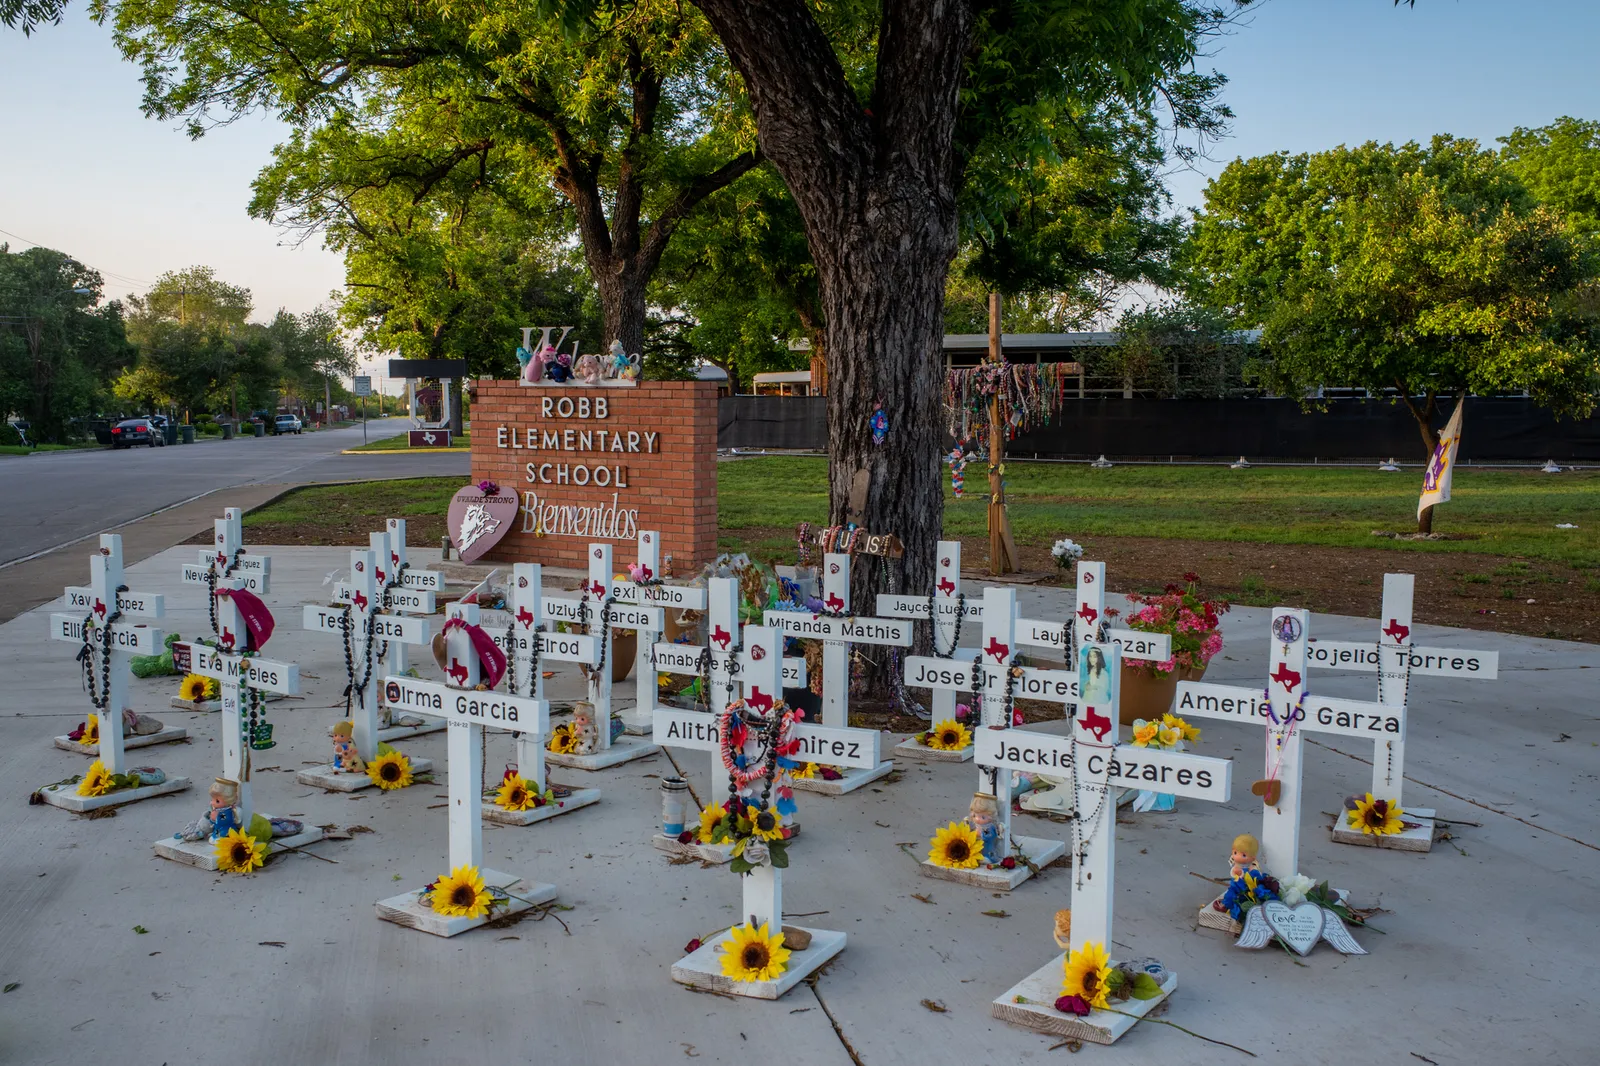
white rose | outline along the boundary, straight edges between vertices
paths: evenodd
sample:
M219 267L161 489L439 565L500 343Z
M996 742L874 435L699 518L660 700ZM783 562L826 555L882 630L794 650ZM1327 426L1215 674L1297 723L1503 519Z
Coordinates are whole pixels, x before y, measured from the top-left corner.
M1298 872L1294 877L1283 879L1280 883L1280 898L1286 905L1293 907L1305 901L1308 892L1315 887L1316 882L1311 878Z

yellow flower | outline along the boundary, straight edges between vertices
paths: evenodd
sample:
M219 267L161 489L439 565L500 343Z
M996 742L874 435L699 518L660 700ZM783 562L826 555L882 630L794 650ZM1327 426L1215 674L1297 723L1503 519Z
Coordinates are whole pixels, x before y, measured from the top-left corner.
M1369 791L1363 797L1351 799L1354 807L1347 812L1348 824L1359 828L1364 835L1389 835L1403 832L1402 808L1392 801L1376 800Z
M1178 730L1183 740L1192 743L1200 741L1201 730L1193 726L1180 716L1167 711L1163 716L1162 725L1169 728Z
M83 732L78 742L85 746L98 744L98 717L94 714L89 714L86 719Z
M449 874L438 879L431 890L430 899L432 909L441 915L474 918L484 917L488 912L492 898L478 869L470 864L453 868Z
M1141 721L1135 724L1133 731L1133 745L1140 747L1146 747L1156 740L1159 728L1155 723Z
M209 688L209 679L199 674L191 673L186 675L180 685L179 698L191 702L201 702L206 699Z
M366 765L367 773L374 784L384 790L394 790L410 786L413 782L413 776L409 759L402 753L392 749L378 755Z
M564 723L554 728L547 744L547 749L551 752L557 754L569 754L577 748L578 738L570 723Z
M712 834L714 829L723 819L725 812L721 807L713 805L704 808L700 813L700 825L698 833L698 839L700 843L712 843Z
M931 749L945 751L959 751L972 744L972 736L967 727L952 719L939 722L927 732L925 744Z
M220 683L216 678L207 677L205 680L205 698L210 699L217 698L220 694Z
M1064 980L1061 996L1080 996L1092 1009L1103 1009L1107 1007L1109 989L1107 983L1111 970L1107 953L1102 943L1088 942L1078 951L1070 953L1064 963Z
M775 981L785 972L791 951L783 945L783 935L781 930L775 935L769 934L769 923L754 929L747 923L731 928L729 938L720 945L722 954L721 965L723 974L737 982Z
M509 811L525 811L538 806L536 793L528 781L519 776L504 779L498 791L495 801L498 806Z
M79 783L76 791L79 796L88 797L98 797L111 792L115 786L110 773L101 760L96 759L91 765Z
M792 779L810 779L816 777L818 770L818 765L813 762L806 762L787 772Z
M267 846L236 827L215 843L215 855L218 869L225 872L247 874L264 865Z
M1164 749L1173 748L1183 737L1180 729L1163 727L1158 730L1158 738L1160 747Z
M937 830L931 844L928 860L937 866L953 869L974 869L982 862L982 841L977 832L964 822L953 822Z
M745 809L745 817L751 825L751 835L764 841L777 841L785 839L779 813L770 806L764 809L748 804Z

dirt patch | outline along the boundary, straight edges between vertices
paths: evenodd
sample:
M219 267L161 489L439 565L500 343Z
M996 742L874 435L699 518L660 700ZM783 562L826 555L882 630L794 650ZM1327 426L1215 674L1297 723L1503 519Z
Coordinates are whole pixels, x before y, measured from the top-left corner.
M1416 575L1415 620L1422 623L1587 642L1600 642L1600 626L1596 626L1596 604L1600 597L1600 571L1581 569L1561 563L1466 552L1396 550L1133 537L1093 537L1086 544L1092 558L1105 562L1111 592L1157 592L1189 570L1201 575L1206 592L1245 606L1299 606L1318 612L1376 618L1380 610L1384 572L1408 572ZM763 528L739 531L743 543L773 545L771 551L753 551L767 561L794 562L792 548L779 560L768 556L793 542L792 530ZM1046 546L1018 545L1022 570L1058 572ZM962 559L977 571L988 554L987 539L964 538ZM1070 585L1064 573L1040 583Z

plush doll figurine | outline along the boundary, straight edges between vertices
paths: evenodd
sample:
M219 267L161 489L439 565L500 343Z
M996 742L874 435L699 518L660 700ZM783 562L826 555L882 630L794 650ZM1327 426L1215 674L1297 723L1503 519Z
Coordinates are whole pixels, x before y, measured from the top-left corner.
M576 372L585 385L597 385L601 376L601 366L600 361L593 353L585 353L579 357L575 365Z

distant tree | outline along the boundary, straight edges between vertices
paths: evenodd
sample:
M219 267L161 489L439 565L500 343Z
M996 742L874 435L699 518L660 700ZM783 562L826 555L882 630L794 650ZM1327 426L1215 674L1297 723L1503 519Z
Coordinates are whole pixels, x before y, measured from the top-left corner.
M18 412L31 422L30 438L47 442L62 439L69 419L90 413L107 398L106 382L135 356L126 338L121 303L100 304L103 284L100 274L59 251L39 247L13 254L7 245L0 244L0 412Z
M1314 391L1323 386L1362 386L1378 396L1391 388L1414 416L1425 451L1436 446L1437 399L1445 394L1524 392L1559 415L1586 415L1594 408L1597 365L1593 326L1577 298L1595 274L1568 219L1535 199L1497 157L1471 141L1436 136L1428 147L1368 144L1307 155L1278 154L1236 161L1208 186L1187 253L1194 296L1244 326L1262 326L1265 356L1252 364L1253 376L1272 390L1315 407Z
M1498 138L1503 147L1500 154L1507 167L1539 201L1567 215L1576 229L1587 235L1600 235L1600 122L1563 116L1550 125L1529 129L1518 127L1509 136Z
M258 327L247 322L254 305L250 290L219 279L211 267L197 266L161 275L145 295L129 297L128 334L141 350L138 365L116 383L117 396L132 404L174 409L186 417L231 405L241 385L253 400L262 400L263 387L274 377L270 352Z

